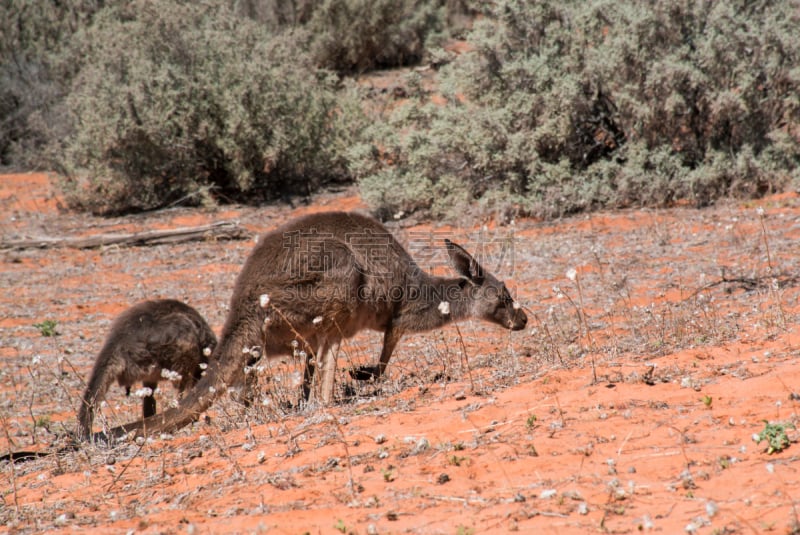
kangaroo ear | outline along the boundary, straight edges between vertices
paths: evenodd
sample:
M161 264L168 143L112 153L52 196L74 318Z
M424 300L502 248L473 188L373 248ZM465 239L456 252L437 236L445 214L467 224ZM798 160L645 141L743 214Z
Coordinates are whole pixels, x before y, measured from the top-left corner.
M481 285L484 281L484 271L481 265L463 248L448 239L445 239L445 244L453 266L457 273L473 282L474 284Z

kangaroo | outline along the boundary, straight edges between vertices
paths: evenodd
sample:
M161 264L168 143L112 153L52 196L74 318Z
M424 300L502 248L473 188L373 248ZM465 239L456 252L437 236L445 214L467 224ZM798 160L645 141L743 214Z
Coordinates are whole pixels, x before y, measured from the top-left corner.
M78 439L85 440L92 437L92 425L97 404L102 400L114 380L126 389L126 394L130 394L131 385L139 381L152 392L144 397L142 409L144 419L156 414L156 403L153 393L159 381L169 378L170 373L162 374L163 370L173 372L181 392L193 385L201 376L203 367L216 344L216 337L202 316L193 308L179 301L166 299L141 302L128 309L115 319L96 360L83 396L78 415Z
M262 236L249 256L236 280L227 318L206 375L183 398L178 407L166 411L157 417L119 427L113 432L119 436L131 431L154 433L170 431L189 424L211 405L216 395L227 385L242 383L244 365L252 363L253 355L270 358L304 351L310 357L305 367L303 394L309 397L316 367L320 368L320 397L323 404L332 398L336 352L340 341L366 329L384 332L383 347L377 364L351 371L356 379L380 378L386 369L397 343L405 333L427 331L464 318L476 317L512 330L522 330L528 321L526 315L513 300L505 285L488 272L463 248L447 239L444 243L457 277L439 277L424 272L382 224L366 216L355 213L328 212L313 214L296 219Z

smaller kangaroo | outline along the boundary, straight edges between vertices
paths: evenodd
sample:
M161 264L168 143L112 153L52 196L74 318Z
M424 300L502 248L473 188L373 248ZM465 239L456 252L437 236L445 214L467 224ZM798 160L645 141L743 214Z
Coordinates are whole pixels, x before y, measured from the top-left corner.
M357 213L329 212L313 214L293 220L262 236L246 261L236 281L227 318L206 375L182 398L178 407L166 410L157 417L130 423L112 430L112 434L120 436L132 431L154 433L174 430L189 424L205 411L224 387L239 384L244 380L244 367L253 363L253 349L259 357L268 359L305 352L310 358L306 364L303 389L306 398L310 395L316 367L320 370L319 391L321 403L330 403L333 393L337 350L340 342L367 328L384 333L383 346L377 363L352 370L353 377L360 380L381 378L396 346L403 334L433 330L458 320L475 317L513 331L523 330L528 320L525 312L512 298L506 286L487 271L463 248L447 239L443 242L456 276L446 277L426 273L383 225L371 218Z
M96 360L84 394L78 416L78 439L85 440L91 438L94 412L98 404L104 397L114 380L126 389L126 395L130 394L131 385L139 381L152 391L143 398L143 417L148 418L156 413L156 403L153 393L159 381L170 379L178 380L178 387L181 392L190 387L201 377L204 366L216 345L216 337L203 317L192 307L176 300L166 299L141 302L126 310L115 319ZM171 372L161 375L164 370Z

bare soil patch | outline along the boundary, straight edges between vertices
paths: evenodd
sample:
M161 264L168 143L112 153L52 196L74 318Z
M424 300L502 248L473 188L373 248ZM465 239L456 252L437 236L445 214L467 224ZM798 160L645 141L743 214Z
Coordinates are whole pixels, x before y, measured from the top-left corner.
M529 312L529 328L514 334L474 321L402 340L393 358L387 380L378 385L355 385L341 371L336 405L292 410L300 370L291 362L262 371L263 401L247 410L224 395L202 421L171 436L108 447L98 445L18 464L2 463L0 521L8 532L276 533L605 533L726 533L797 532L800 479L796 429L800 383L800 286L800 198L788 193L755 202L726 204L707 209L635 210L584 215L555 222L520 220L509 226L391 225L395 233L424 267L443 270L442 238L447 236L486 258ZM235 277L252 246L251 239L95 249L2 250L0 309L0 450L46 450L58 444L56 435L73 429L79 396L112 318L135 302L151 298L178 298L197 308L219 334ZM42 236L79 236L206 224L234 218L255 235L310 210L365 208L353 191L318 196L310 206L224 207L215 210L177 209L121 218L98 218L63 211L46 175L0 175L0 228L3 240ZM97 424L115 425L138 418L139 401L113 387ZM376 360L381 338L364 333L347 343L339 368ZM752 436L765 430L765 422L786 424L788 447L770 455ZM160 391L159 406L164 408L177 394L168 387ZM54 321L57 336L42 336L47 320Z

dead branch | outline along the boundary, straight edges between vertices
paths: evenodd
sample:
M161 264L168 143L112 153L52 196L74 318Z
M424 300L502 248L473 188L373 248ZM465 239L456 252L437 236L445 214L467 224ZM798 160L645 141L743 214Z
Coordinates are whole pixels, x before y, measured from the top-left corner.
M85 237L45 237L0 241L0 249L11 249L54 248L64 247L68 248L85 249L96 248L111 245L144 246L202 240L244 239L249 237L249 232L234 221L221 221L215 223L193 227L184 227L146 231L131 233L103 234Z

